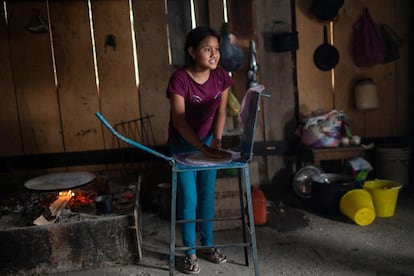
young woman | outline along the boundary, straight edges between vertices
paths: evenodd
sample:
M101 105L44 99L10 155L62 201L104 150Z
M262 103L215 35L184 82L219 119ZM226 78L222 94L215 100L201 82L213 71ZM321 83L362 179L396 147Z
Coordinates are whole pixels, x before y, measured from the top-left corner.
M169 142L172 153L199 151L204 155L211 158L230 158L230 153L221 150L221 140L226 117L226 107L229 89L233 82L228 72L218 66L220 60L219 43L219 36L211 29L207 27L197 27L188 34L185 45L186 65L174 72L170 79L167 90L167 96L170 100L171 106L171 115L169 127ZM214 215L214 194L216 175L216 170L182 172L178 174L177 209L179 218L184 220L205 219L212 219ZM196 223L184 223L181 227L183 245L187 247L194 247L196 243ZM192 249L185 251L184 272L190 274L196 274L200 272L200 267L197 261L196 249ZM208 246L213 245L213 221L199 223L200 241L201 245ZM215 263L221 263L226 262L226 256L217 248L201 251L202 255L207 259Z

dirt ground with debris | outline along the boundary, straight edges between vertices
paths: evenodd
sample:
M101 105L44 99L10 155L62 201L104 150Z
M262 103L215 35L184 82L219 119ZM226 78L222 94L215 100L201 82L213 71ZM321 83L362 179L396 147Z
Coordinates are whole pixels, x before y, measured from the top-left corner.
M266 225L256 227L256 232L258 247L258 258L260 275L414 275L414 193L400 192L394 216L389 218L377 218L370 225L361 227L341 214L326 216L313 212L308 205L295 202L268 201L268 220ZM143 260L137 264L124 266L115 266L89 270L49 274L56 276L72 275L76 276L107 275L149 275L153 276L162 275L168 275L169 221L159 218L157 214L149 213L144 213L143 238ZM252 260L247 268L244 264L243 250L239 248L226 248L228 263L216 265L199 258L201 270L200 275L254 275ZM232 229L215 232L215 243L222 243L233 241L240 241L241 229ZM182 255L176 258L176 268L175 275L183 275L181 268Z

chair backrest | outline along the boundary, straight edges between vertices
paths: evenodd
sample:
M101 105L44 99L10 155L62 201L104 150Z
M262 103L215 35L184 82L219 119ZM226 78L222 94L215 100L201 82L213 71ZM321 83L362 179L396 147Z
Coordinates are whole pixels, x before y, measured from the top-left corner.
M242 161L249 162L253 159L254 138L256 130L260 103L260 97L265 94L262 94L264 87L260 85L260 88L254 89L249 89L246 93L244 100L243 98L241 119L243 127L240 146L241 154Z
M150 148L131 139L121 134L112 127L112 126L100 112L96 112L95 114L97 118L101 121L108 130L119 139L127 143L144 151L150 154L154 155L171 163L175 162L173 158L165 155Z

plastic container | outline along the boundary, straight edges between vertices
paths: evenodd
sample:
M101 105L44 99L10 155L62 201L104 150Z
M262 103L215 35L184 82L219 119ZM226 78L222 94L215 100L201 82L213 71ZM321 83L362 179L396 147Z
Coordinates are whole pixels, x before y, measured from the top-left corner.
M375 220L376 214L372 198L369 192L365 190L361 189L354 189L349 191L341 198L340 203L340 209L343 214L352 220L357 224L361 226L366 226L370 224Z
M372 79L362 79L356 84L355 91L356 106L358 110L369 110L379 108L379 99L376 85L373 81Z
M348 191L354 189L356 184L353 178L349 176L340 174L328 173L323 173L312 176L312 196L311 200L313 209L319 213L328 214L336 214L340 213L339 207L339 203L342 196Z
M365 182L363 187L371 194L376 212L377 217L391 217L394 215L396 206L398 199L399 190L401 189L402 185L395 181L387 180L375 179L377 180L367 181Z
M254 217L254 224L257 225L263 225L267 223L267 214L266 199L264 193L256 187L252 186L251 190L252 196L253 213Z
M379 147L375 150L376 164L375 170L376 172L376 177L379 179L384 179L397 181L399 183L405 188L409 183L409 175L411 147L401 147L383 146Z

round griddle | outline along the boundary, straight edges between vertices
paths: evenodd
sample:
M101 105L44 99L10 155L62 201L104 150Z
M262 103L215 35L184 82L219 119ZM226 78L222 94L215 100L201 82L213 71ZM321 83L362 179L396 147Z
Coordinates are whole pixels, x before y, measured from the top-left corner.
M24 186L30 190L45 191L60 191L67 190L79 187L87 184L96 178L95 174L88 172L65 172L63 173L54 173L48 174L33 178L25 182Z

